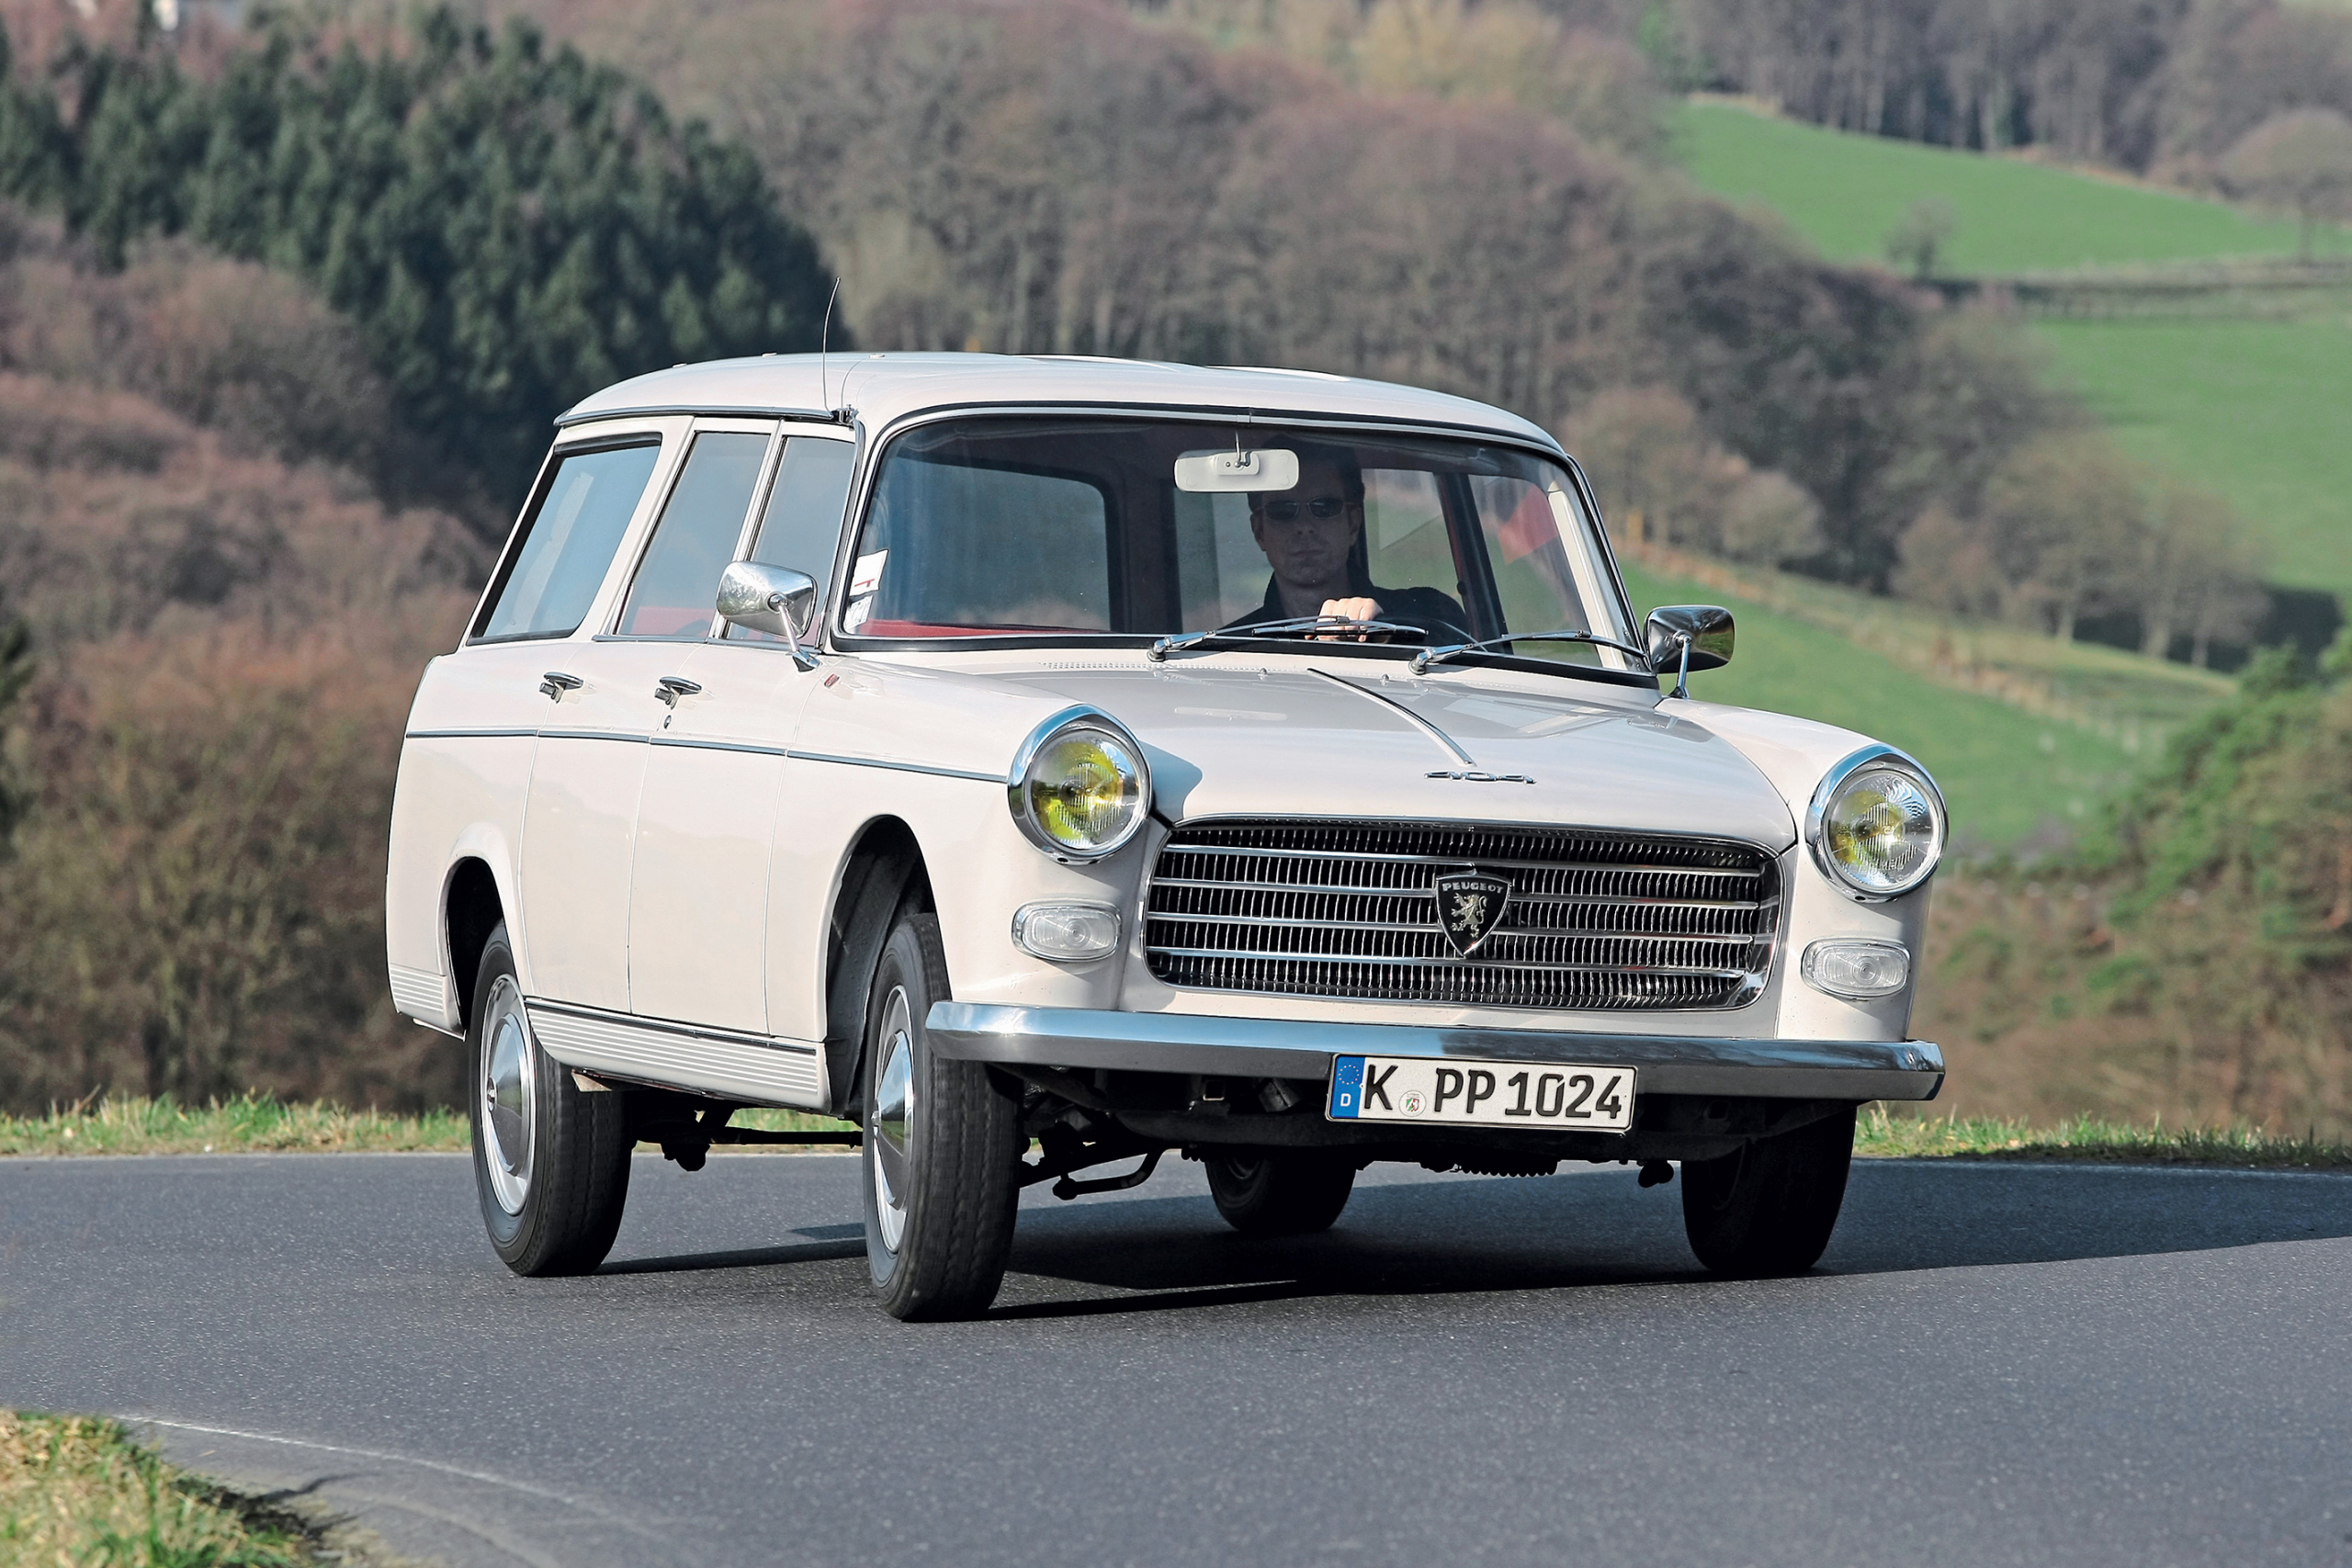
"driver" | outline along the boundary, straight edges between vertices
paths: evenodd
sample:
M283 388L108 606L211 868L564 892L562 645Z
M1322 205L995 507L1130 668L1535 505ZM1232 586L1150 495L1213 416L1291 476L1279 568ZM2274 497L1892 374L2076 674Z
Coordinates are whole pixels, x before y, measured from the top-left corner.
M1371 583L1356 547L1364 525L1364 485L1360 468L1350 455L1301 448L1297 484L1287 491L1250 494L1250 531L1272 568L1263 604L1224 629L1320 616L1397 622L1446 636L1469 637L1464 612L1452 598L1433 588L1388 589Z

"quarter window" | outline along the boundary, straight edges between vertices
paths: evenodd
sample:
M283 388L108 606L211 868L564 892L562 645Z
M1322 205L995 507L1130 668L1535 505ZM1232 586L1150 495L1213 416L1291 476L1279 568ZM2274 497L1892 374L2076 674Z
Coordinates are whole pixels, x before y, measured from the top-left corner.
M708 635L715 615L718 584L740 541L769 442L765 434L706 432L696 435L632 584L618 631L628 637L700 641Z
M535 510L523 523L510 565L475 635L487 639L565 637L576 630L586 615L651 475L660 450L658 442L570 453L560 457Z

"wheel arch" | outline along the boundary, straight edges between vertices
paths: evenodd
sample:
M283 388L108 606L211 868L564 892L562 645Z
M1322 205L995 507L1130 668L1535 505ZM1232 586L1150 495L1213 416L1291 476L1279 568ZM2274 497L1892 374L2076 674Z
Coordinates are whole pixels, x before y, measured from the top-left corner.
M865 999L883 945L898 915L907 908L929 912L935 908L927 863L914 829L899 816L878 816L859 827L842 860L826 927L824 1044L829 1106L859 1121L865 1109L856 1101L864 1045Z
M443 902L444 939L458 1006L458 1024L461 1030L469 1029L473 1016L476 985L482 949L492 932L506 919L506 905L490 863L478 856L465 856L454 862L445 881Z

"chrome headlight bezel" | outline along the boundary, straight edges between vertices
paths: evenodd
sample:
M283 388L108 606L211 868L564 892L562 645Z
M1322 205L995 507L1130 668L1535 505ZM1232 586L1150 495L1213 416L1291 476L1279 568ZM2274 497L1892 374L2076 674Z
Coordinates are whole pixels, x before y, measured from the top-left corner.
M1092 863L1114 854L1135 840L1152 810L1152 787L1148 766L1141 745L1125 727L1099 709L1082 705L1058 711L1034 728L1016 751L1007 774L1008 804L1016 824L1035 846L1057 860L1067 863ZM1091 846L1071 845L1053 836L1036 818L1030 788L1034 768L1054 742L1076 732L1091 732L1115 760L1123 753L1136 785L1134 807L1115 837Z
M1949 840L1949 819L1943 798L1930 773L1913 758L1893 747L1874 743L1842 759L1825 774L1814 793L1805 817L1804 838L1816 865L1835 888L1858 902L1879 903L1904 897L1924 886L1937 871ZM1933 830L1932 843L1919 868L1900 885L1872 886L1854 881L1830 853L1826 826L1832 807L1846 789L1874 773L1890 773L1906 779L1918 789L1929 807Z

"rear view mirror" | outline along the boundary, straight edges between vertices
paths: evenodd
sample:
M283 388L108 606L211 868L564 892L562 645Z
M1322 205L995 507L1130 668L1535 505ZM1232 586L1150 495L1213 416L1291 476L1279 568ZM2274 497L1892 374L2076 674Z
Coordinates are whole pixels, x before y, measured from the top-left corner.
M1287 449L1237 449L1188 452L1175 460L1174 478L1180 491L1214 493L1283 491L1296 487L1300 468L1296 453Z
M1730 611L1719 606L1682 605L1661 607L1651 612L1645 626L1650 671L1661 674L1672 670L1678 677L1672 696L1686 697L1688 673L1725 666L1731 661L1735 645L1735 622Z
M812 630L819 603L819 586L808 573L743 559L729 564L722 574L717 594L717 611L729 624L786 639L792 646L794 659L805 668L814 667L814 659L801 646Z

